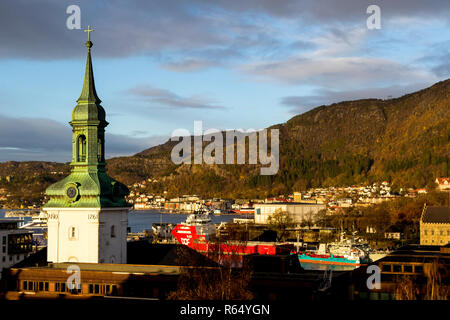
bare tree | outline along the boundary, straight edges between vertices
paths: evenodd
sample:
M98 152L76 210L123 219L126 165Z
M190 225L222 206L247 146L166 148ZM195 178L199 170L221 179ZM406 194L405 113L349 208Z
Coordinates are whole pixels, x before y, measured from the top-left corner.
M289 216L288 212L277 209L268 219L268 223L269 227L277 231L277 241L281 241L288 233L288 229L293 227L294 226L293 219Z
M315 223L314 214L312 211L308 211L305 215L302 224L303 226L307 226L309 230L310 229L314 226Z
M431 263L424 264L424 273L427 278L427 284L425 300L448 300L449 292L448 287L442 283L442 273L446 272L444 266L443 271L437 260L435 260Z
M412 278L408 276L405 276L397 280L395 292L397 301L398 300L416 300L420 291L418 289Z
M179 248L179 265L182 266L178 282L177 290L169 294L168 298L174 300L248 300L253 298L253 295L249 289L249 284L252 274L250 267L242 258L246 247L246 238L237 225L230 224L227 229L227 233L223 233L212 242L208 243L207 247L207 251L201 254L196 251L184 246Z
M418 284L415 277L408 276L404 276L396 281L396 299L401 300L416 300L420 298L427 300L448 300L449 294L448 286L444 283L442 283L442 274L446 272L445 268L435 260L433 262L424 264L424 274L426 278L426 285L422 285ZM421 285L424 290L419 290Z

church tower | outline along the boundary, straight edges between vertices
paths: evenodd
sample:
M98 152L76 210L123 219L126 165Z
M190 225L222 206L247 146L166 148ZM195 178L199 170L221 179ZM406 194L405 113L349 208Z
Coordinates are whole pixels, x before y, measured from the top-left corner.
M127 216L130 206L124 198L130 193L126 186L108 176L106 172L105 151L105 127L109 124L105 119L105 112L96 93L91 57L91 47L90 34L91 30L88 26L87 56L84 80L81 94L73 111L71 124L73 133L72 142L72 158L70 175L48 187L46 193L50 199L42 209L47 213L48 223L48 236L47 261L52 262L122 263L126 263L127 229L128 221Z

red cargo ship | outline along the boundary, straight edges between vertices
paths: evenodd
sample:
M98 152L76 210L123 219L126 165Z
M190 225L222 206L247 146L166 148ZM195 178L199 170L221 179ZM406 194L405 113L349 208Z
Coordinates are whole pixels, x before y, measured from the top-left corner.
M212 224L208 215L190 215L185 223L178 224L171 232L180 244L183 244L201 253L216 252L224 254L238 255L259 254L266 255L289 254L294 245L288 244L283 244L268 242L263 242L249 241L244 244L237 242L228 242L225 244L221 244L213 242L209 242L211 236L215 234L215 226ZM214 231L210 226L214 226Z

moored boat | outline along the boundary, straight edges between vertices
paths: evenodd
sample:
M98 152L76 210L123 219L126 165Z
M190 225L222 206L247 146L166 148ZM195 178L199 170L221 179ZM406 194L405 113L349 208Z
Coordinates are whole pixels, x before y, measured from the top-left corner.
M252 207L240 207L242 208L238 209L231 210L232 213L239 214L253 214L255 213L255 209Z
M305 253L299 253L298 256L300 262L307 263L329 264L330 265L352 265L357 266L361 265L359 257L353 256L335 256L332 254L321 254L309 253L303 252Z
M186 221L177 225L171 232L178 242L202 253L209 253L214 252L227 255L267 254L265 255L288 254L293 249L293 245L273 242L247 241L243 242L237 241L228 241L223 243L214 238L216 232L216 228L214 224L212 224L209 215L205 214L193 214L188 217Z
M301 263L312 263L333 265L354 266L359 266L368 262L369 261L367 253L360 247L356 245L351 241L340 241L342 242L330 243L329 245L325 244L321 244L316 252L291 252L297 254Z

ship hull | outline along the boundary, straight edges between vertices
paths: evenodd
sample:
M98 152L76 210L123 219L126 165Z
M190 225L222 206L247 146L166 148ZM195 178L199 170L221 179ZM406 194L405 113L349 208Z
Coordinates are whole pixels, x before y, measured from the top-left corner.
M253 242L249 241L244 243L235 242L231 241L227 243L221 243L209 242L208 236L197 233L197 228L194 226L190 226L179 224L171 231L172 235L176 238L179 243L187 246L201 253L205 254L213 252L228 255L244 255L253 254L268 255L285 254L291 252L293 245L279 244L271 243Z
M344 258L345 257L340 258L331 256L327 257L316 257L305 255L298 255L300 263L309 263L322 264L333 265L354 266L360 266L362 265L359 260L355 260Z
M245 211L235 210L230 211L234 214L247 215L254 215L254 211Z

